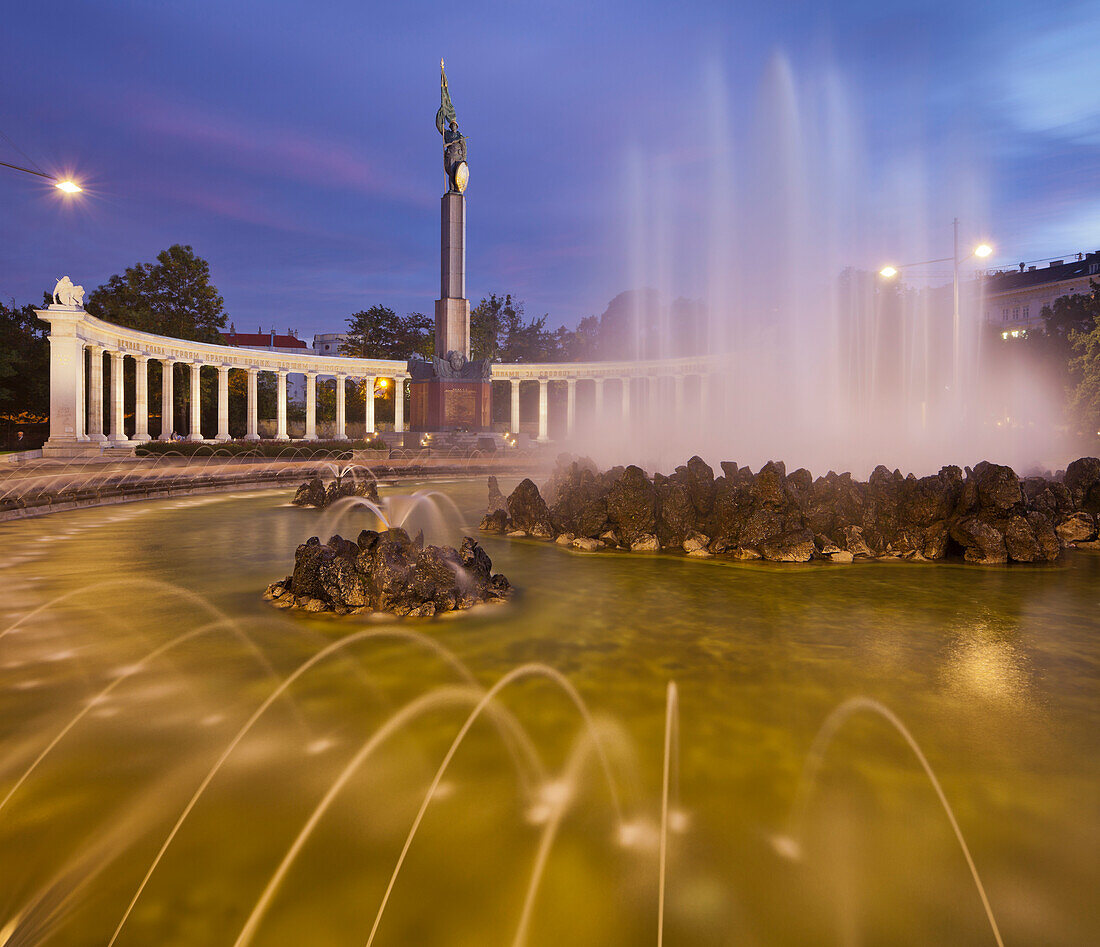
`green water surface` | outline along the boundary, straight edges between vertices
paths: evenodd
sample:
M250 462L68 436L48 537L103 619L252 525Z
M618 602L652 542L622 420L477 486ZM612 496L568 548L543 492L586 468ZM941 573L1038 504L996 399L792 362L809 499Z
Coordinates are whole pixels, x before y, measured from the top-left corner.
M302 662L353 631L379 631L336 651L294 682L239 741L181 824L117 937L118 945L233 944L299 832L366 740L412 700L440 693L347 776L273 891L252 944L365 945L409 827L475 696L455 693L466 672L484 689L522 664L541 663L567 677L592 715L611 780L592 751L582 715L560 686L543 677L523 678L501 690L498 714L479 717L457 751L423 819L378 927L375 945L512 945L532 887L527 945L629 945L657 943L660 818L668 683L678 688L678 738L672 744L664 945L995 944L994 936L958 841L930 780L901 734L880 715L857 711L837 732L807 793L799 861L780 854L803 766L818 729L835 707L854 695L876 699L896 714L927 756L969 847L1006 945L1100 943L1100 635L1100 555L1072 551L1059 566L996 568L898 563L766 566L660 556L574 553L549 544L483 537L494 564L520 591L512 603L438 620L393 621L280 612L260 598L266 584L289 573L296 543L336 529L351 538L373 521L361 508L342 517L288 506L289 492L266 492L150 502L67 513L1 526L0 705L0 855L0 944L106 945L181 812L253 712ZM509 712L540 756L549 787L529 785L498 725ZM471 534L484 507L485 485L479 481L433 484L452 499ZM562 818L551 840L545 819L557 804ZM530 883L541 846L547 853L538 885ZM84 713L37 765L43 749ZM150 657L182 634L206 628Z

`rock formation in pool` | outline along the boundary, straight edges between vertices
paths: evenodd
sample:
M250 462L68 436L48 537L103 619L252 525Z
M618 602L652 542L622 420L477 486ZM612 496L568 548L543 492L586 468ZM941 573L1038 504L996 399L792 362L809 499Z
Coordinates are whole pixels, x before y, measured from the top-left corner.
M971 563L1048 562L1058 559L1064 545L1096 545L1100 496L1100 459L1084 457L1070 464L1062 477L1018 477L1010 467L984 462L964 471L949 465L935 475L919 478L877 466L866 483L832 472L815 480L805 468L787 474L783 463L769 462L756 473L733 462L722 462L720 477L697 455L670 475L650 477L639 466L617 467L601 472L591 460L562 456L542 492L529 478L520 483L502 506L490 502L481 530L549 539L587 551L615 548L637 551L681 550L694 557L723 556L734 559L800 563L815 558L847 563L858 557L932 561L958 554Z
M268 587L264 596L280 608L296 607L315 612L330 611L342 614L382 611L402 616L428 616L507 598L512 587L502 574L492 574L492 560L473 538L465 538L460 549L424 544L422 535L412 540L404 529L396 528L381 532L363 529L355 543L336 535L323 545L316 536L297 547L293 575Z
M359 496L377 502L379 498L377 490L377 481L372 477L361 479L337 476L335 480L326 487L320 477L315 477L300 486L291 502L298 506L323 508L344 497Z

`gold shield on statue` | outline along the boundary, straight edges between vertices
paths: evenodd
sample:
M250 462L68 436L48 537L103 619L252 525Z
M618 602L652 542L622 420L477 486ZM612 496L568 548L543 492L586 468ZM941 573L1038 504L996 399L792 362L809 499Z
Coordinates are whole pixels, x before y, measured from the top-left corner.
M468 183L469 173L467 162L463 161L458 164L455 170L454 175L455 184L457 189L460 193L464 192Z

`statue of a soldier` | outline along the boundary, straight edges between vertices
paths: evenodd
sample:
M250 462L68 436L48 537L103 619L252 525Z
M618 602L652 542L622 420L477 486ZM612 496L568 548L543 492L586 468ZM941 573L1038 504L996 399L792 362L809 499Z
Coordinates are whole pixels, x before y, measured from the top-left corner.
M450 95L444 68L444 63L441 58L441 104L436 117L436 127L443 137L444 145L443 164L448 180L448 190L460 193L464 192L468 179L467 150L466 137L460 134L455 111Z

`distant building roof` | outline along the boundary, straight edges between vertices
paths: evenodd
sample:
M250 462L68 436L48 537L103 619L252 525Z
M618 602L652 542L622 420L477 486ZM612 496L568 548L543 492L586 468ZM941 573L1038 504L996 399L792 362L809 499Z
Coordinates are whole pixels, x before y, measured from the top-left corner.
M1023 270L1004 271L991 274L986 277L985 290L987 294L1011 291L1053 282L1059 282L1085 276L1100 276L1100 250L1084 254L1083 259L1075 260L1067 263L1063 261L1054 261L1043 267L1033 266Z
M227 343L235 346L259 348L290 349L308 349L307 343L290 334L264 333L240 333L232 331L224 334Z

